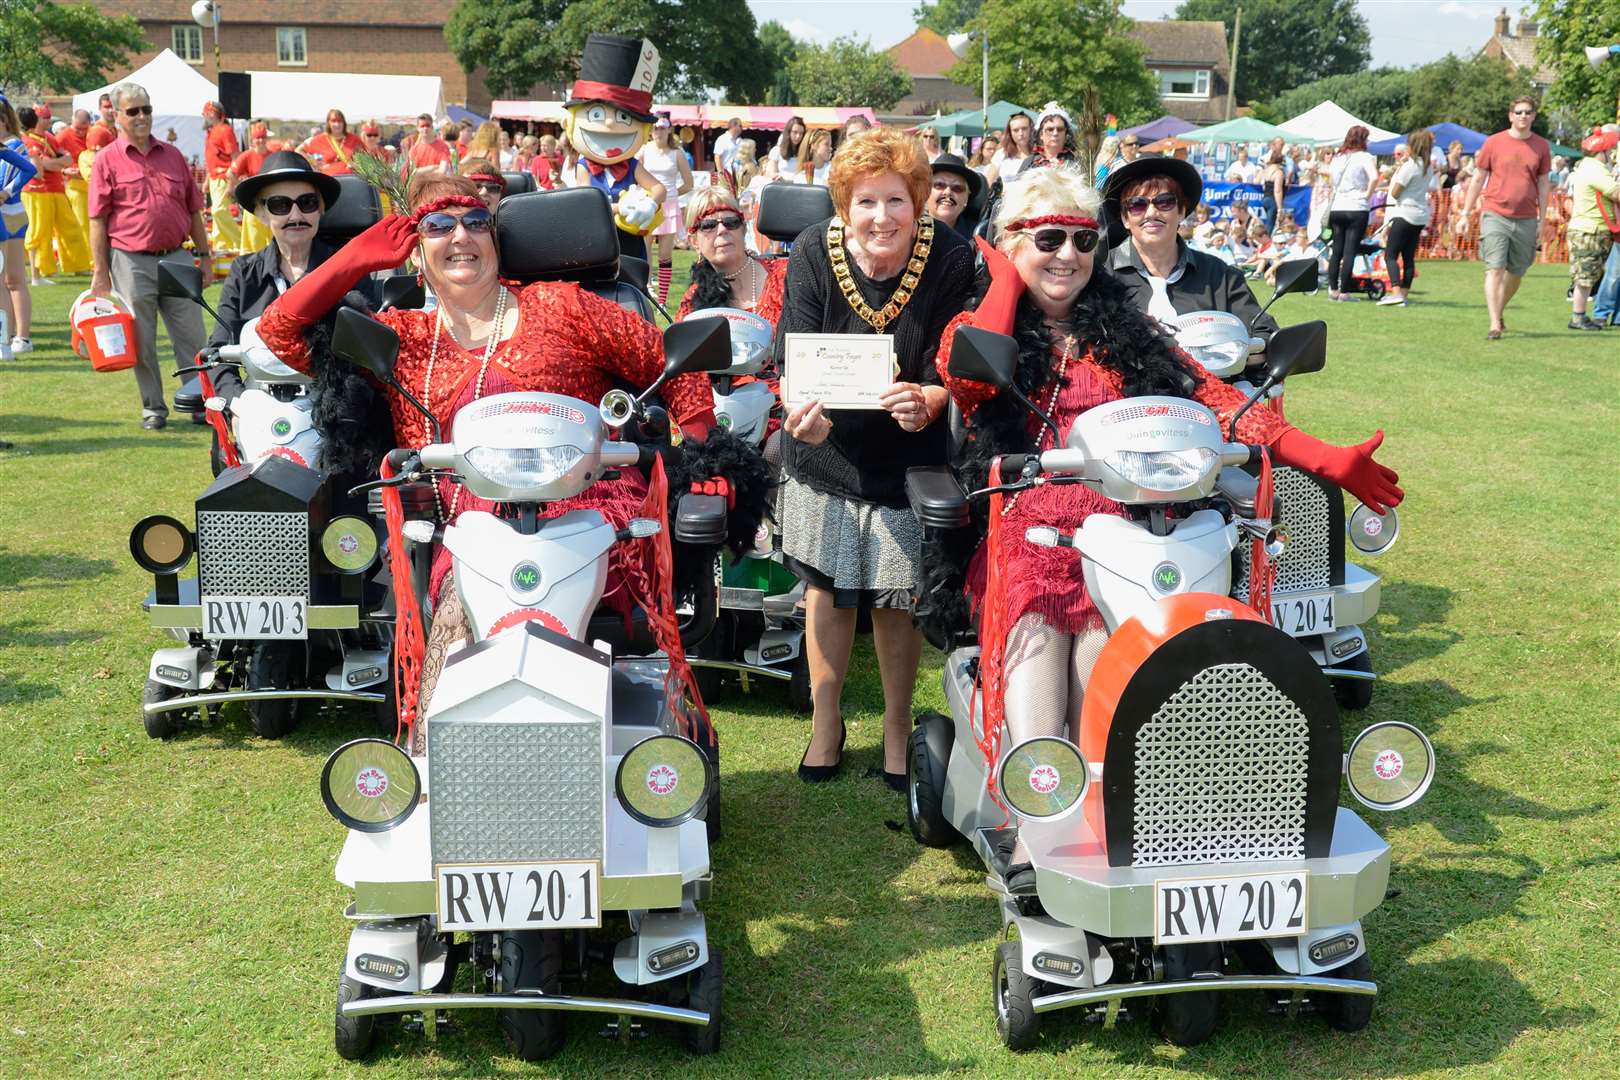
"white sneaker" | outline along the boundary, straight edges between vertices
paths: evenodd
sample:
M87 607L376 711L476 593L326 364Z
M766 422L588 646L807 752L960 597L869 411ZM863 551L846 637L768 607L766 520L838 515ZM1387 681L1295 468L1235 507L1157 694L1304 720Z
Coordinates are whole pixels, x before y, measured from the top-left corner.
M1391 294L1387 294L1378 301L1378 306L1404 306L1405 302L1404 298Z
M21 336L12 338L10 345L10 351L16 355L22 355L35 351L30 339Z

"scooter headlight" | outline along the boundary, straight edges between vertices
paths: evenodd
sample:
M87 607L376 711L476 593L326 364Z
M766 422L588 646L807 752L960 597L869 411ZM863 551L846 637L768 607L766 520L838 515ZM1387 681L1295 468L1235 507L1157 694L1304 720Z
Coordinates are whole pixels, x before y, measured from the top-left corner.
M1025 741L1012 748L1003 759L998 778L1002 793L1011 809L1021 817L1032 820L1048 820L1065 816L1081 803L1089 782L1088 767L1077 747L1067 740L1054 737L1037 737Z
M130 549L133 559L144 569L153 574L176 574L188 564L194 551L194 536L182 522L165 515L153 515L140 520L131 531Z
M553 483L568 473L583 458L583 451L578 446L560 445L540 448L504 448L476 447L464 454L468 465L490 481L512 488L538 487Z
M361 574L371 567L377 556L379 547L375 531L371 523L358 517L344 516L335 519L326 526L321 537L321 549L329 564L341 574Z
M375 738L362 738L342 745L329 756L323 769L320 782L323 801L334 818L350 829L366 833L377 833L395 828L409 818L419 803L422 787L419 773L407 753L392 742Z
M1171 451L1117 451L1106 456L1105 464L1124 479L1140 488L1151 491L1178 491L1197 483L1220 464L1220 455L1209 447L1193 447L1187 449Z
M1432 744L1418 728L1404 722L1388 721L1367 727L1353 741L1346 759L1345 771L1348 784L1355 798L1369 808L1381 811L1394 811L1410 806L1422 798L1432 782L1436 768Z
M622 758L615 779L616 794L627 813L636 820L653 827L672 827L695 817L707 803L714 785L713 768L708 758L696 744L682 736L658 735L639 742Z
M1209 373L1219 378L1225 378L1244 370L1247 366L1250 349L1248 340L1238 341L1234 340L1194 346L1183 346L1184 350L1194 357Z

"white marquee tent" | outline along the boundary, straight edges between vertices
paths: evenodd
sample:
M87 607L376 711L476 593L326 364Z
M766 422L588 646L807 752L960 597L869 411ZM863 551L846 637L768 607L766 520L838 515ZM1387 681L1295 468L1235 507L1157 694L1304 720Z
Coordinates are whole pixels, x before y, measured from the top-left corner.
M203 152L206 132L201 110L205 103L218 98L217 87L168 48L149 62L117 82L74 96L73 109L85 109L94 117L98 115L99 96L122 82L134 82L146 88L154 108L153 138L164 140L172 129L176 135L175 144L188 158L200 158Z
M374 119L385 122L407 122L424 113L440 118L446 115L441 78L434 76L387 75L343 73L299 73L276 71L251 71L251 116L322 124L330 108L342 109L353 131L365 120Z
M1286 132L1312 140L1319 145L1336 145L1342 142L1349 127L1360 125L1369 128L1369 141L1393 138L1398 134L1367 123L1357 118L1330 100L1321 103L1306 112L1279 125Z

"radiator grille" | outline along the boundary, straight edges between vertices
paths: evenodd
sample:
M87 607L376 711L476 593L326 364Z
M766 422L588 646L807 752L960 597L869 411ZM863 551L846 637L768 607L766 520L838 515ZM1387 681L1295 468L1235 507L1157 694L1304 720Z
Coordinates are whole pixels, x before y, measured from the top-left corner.
M501 722L430 720L428 724L432 845L434 864L469 862L563 859L602 859L604 851L603 789L605 774L600 721L566 722Z
M197 544L201 593L206 596L277 596L309 598L310 566L308 514L299 512L201 511L197 513Z
M1304 713L1261 672L1245 662L1208 666L1178 688L1136 734L1133 857L1134 866L1163 866L1205 862L1239 862L1303 858L1310 728Z
M1275 580L1273 595L1327 590L1332 587L1332 550L1329 533L1332 524L1327 491L1305 474L1289 467L1278 467L1273 470L1273 483L1281 508L1280 519L1290 532L1289 548L1275 563ZM1233 596L1247 603L1249 592L1249 544L1239 544L1239 566Z

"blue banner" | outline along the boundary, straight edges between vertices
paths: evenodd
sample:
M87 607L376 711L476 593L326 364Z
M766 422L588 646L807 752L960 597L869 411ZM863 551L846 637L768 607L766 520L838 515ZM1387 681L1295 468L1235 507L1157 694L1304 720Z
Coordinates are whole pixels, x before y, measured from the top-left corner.
M1231 217L1231 206L1235 197L1240 201L1246 201L1252 213L1259 215L1264 189L1258 184L1206 181L1203 188L1202 201L1210 207L1212 220L1221 221ZM1312 187L1295 185L1285 188L1283 209L1290 211L1297 225L1306 225L1309 219Z

